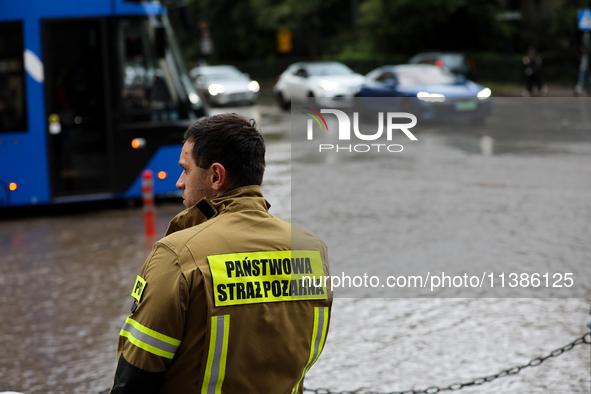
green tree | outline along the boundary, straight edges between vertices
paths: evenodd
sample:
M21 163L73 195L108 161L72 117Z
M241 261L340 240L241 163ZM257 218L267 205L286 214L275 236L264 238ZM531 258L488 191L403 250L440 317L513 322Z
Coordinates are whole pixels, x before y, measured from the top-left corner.
M249 1L219 0L188 0L192 26L191 30L180 33L182 46L185 51L185 56L194 61L204 57L200 48L203 23L207 24L213 44L213 53L206 59L214 62L263 58L275 48L275 35L265 29L259 27L256 22L256 15ZM171 11L171 21L178 22Z
M489 48L492 41L500 33L495 18L498 7L495 2L483 0L365 0L360 4L359 17L362 45L366 46L379 53L401 53L410 54L421 51L437 49L442 50L480 50L484 48Z
M312 0L250 0L253 10L255 10L257 23L260 27L275 32L280 28L285 27L293 31L294 53L315 58L334 49L336 42L351 38L352 25L350 4L341 0L326 0L322 1Z
M351 41L353 27L351 3L344 7L341 0L326 0L321 2L310 0L187 0L192 22L192 30L182 29L182 20L175 13L176 2L169 0L170 19L177 28L185 55L193 61L200 58L201 23L206 21L214 46L214 52L209 60L214 61L225 61L263 59L271 60L277 57L276 34L279 28L286 27L293 32L293 50L292 57L305 58L317 58L326 53L341 51L344 44Z

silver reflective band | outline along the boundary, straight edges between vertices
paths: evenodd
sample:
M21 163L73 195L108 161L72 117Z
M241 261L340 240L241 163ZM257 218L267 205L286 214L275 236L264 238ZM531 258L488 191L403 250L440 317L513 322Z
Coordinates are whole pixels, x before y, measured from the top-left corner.
M201 394L220 394L225 374L228 340L230 320L230 315L222 315L211 317L211 330L209 348L206 369Z
M292 390L292 394L296 393L307 372L316 361L323 347L327 332L328 314L329 309L325 307L314 308L314 322L310 355L308 362L304 368L301 376L297 383Z
M131 343L140 348L153 354L167 358L172 359L181 342L180 341L150 329L142 325L130 318L127 318L125 323L121 330L120 335L127 338Z

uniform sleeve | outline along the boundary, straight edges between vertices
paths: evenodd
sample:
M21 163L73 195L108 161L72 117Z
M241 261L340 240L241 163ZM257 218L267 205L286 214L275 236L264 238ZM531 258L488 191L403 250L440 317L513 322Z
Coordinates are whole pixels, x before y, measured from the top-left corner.
M187 281L183 274L176 254L162 244L157 244L144 265L140 276L133 287L133 291L136 297L134 310L126 320L120 332L118 348L118 364L111 393L116 394L143 393L156 393L161 385L166 369L171 362L183 338L184 323L189 298Z

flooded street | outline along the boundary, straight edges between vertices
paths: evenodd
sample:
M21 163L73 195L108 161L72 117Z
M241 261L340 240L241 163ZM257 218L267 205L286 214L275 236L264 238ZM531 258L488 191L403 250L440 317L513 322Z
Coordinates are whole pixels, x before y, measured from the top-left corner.
M335 297L330 329L324 352L307 376L306 387L346 391L400 391L469 382L531 361L567 344L589 331L585 325L591 321L591 279L588 268L591 260L591 101L584 99L563 104L567 98L541 109L520 109L522 121L538 125L532 130L506 121L515 104L509 100L500 101L493 116L484 125L449 128L434 126L418 128L416 145L396 140L406 148L396 159L358 155L330 155L319 158L290 139L290 115L271 104L248 107L214 109L214 113L233 111L255 118L267 139L267 167L263 188L272 213L316 232L327 243L334 272L388 272L393 247L401 263L439 260L463 271L470 265L482 271L492 266L499 271L556 270L579 272L572 295L553 288L533 299L530 293L486 293L456 292L417 297L400 293L373 293L367 288ZM118 334L132 303L131 289L153 242L144 238L141 207L91 211L79 214L0 220L0 392L96 394L110 386L115 369ZM460 393L591 393L591 349L583 343L562 355L493 382L461 389ZM157 234L164 234L169 220L184 207L180 200L157 205ZM370 246L384 265L355 265ZM356 195L372 201L360 208ZM375 212L370 209L376 205L388 208ZM466 250L453 249L454 242L464 246Z

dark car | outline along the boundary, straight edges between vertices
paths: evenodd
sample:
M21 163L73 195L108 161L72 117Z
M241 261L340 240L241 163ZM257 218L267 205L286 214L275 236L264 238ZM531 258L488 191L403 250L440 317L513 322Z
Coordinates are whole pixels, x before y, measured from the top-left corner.
M458 52L423 52L425 53L420 53L414 56L409 60L409 64L430 64L439 67L444 67L448 69L456 75L462 75L468 79L474 80L475 76L475 63L473 59L469 58L466 54Z
M492 106L490 96L492 91L488 88L451 73L449 70L432 65L398 65L396 66L383 66L376 69L367 74L365 82L358 91L356 97L376 98L381 97L393 97L406 98L395 101L400 108L391 108L392 102L387 103L383 100L363 100L372 108L366 108L381 111L402 110L413 113L419 120L468 120L478 122L483 121L491 112Z

